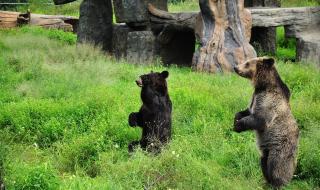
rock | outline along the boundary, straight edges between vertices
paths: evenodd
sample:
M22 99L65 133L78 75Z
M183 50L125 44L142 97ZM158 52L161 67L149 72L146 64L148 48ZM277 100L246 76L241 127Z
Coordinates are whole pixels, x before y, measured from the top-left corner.
M275 55L276 51L276 28L274 27L253 27L252 30L250 43L254 46L257 51L261 51L265 53L269 53L270 54ZM280 7L280 1L276 0L245 0L245 6L248 7L260 7L258 6L267 7Z
M103 50L111 51L112 47L112 32L113 34L112 25L112 16L113 18L112 5L111 0L84 0L81 4L80 8L80 12L79 25L77 30L78 38L78 42L82 43L83 42L89 42L101 46Z
M118 59L126 59L130 63L141 63L146 64L150 63L154 61L157 55L159 55L159 48L158 44L154 35L151 31L134 31L129 27L125 24L114 24L113 41L113 52L114 56Z
M127 61L130 63L152 63L154 60L157 53L156 41L155 37L151 31L134 31L128 33L127 44L127 53L126 51L127 57Z
M167 0L113 0L116 19L117 23L126 23L130 25L137 26L145 26L148 24L149 18L149 14L147 9L148 3L152 4L156 7L163 10L167 10Z
M113 54L117 59L126 58L127 54L127 45L128 33L133 31L125 24L115 24L113 27L113 31L112 48Z
M296 59L299 61L308 63L312 63L317 64L320 68L320 37L319 32L320 30L316 30L318 31L310 31L302 33L299 38L297 38L296 44L297 42L296 49Z
M267 8L251 8L249 9L251 13L252 17L253 26L265 27L276 26L286 26L290 25L303 26L308 26L313 24L314 23L318 23L320 19L320 7L305 7L283 8L269 8L265 7Z
M253 27L252 30L251 38L250 42L254 47L257 51L257 52L261 52L273 55L275 55L276 51L276 27L267 27L269 28L263 27Z
M77 0L53 0L54 4L57 5L65 4L76 1Z

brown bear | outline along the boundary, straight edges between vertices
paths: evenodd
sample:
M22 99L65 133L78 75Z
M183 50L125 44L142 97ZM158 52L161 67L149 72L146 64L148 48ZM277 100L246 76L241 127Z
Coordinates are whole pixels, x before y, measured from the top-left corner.
M142 136L140 141L134 141L129 144L128 148L130 153L133 151L135 147L140 146L144 150L151 152L159 152L161 148L164 144L168 143L171 138L171 123L172 103L169 96L168 91L167 84L166 80L170 73L166 71L160 72L151 72L151 73L140 76L136 83L141 89L141 99L143 104L139 111L129 114L129 125L132 127L138 126L142 128Z
M250 80L254 87L254 93L251 102L250 107L243 111L236 113L234 120L234 131L239 132L250 130L256 130L257 144L261 152L261 166L263 174L267 182L275 188L279 188L287 183L292 179L296 166L296 158L299 135L299 130L297 124L291 111L289 102L290 92L287 86L281 79L274 65L275 61L273 58L265 57L261 57L248 60L234 68L235 72L239 75Z

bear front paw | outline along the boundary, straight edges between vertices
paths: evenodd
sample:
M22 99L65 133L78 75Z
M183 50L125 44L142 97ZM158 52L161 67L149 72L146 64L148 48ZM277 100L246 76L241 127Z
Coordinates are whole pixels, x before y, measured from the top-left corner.
M131 113L129 116L129 121L128 119L129 126L133 127L136 126L137 126L137 122L136 113Z
M239 133L243 131L243 126L242 126L240 121L238 119L235 123L233 130L234 131Z
M241 119L242 119L243 115L242 117L242 114L239 112L235 114L234 120L234 124L235 126L237 122Z

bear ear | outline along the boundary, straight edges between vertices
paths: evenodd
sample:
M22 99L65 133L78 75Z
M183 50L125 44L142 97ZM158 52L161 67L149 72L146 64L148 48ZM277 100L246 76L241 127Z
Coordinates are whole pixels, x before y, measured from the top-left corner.
M165 79L169 76L169 72L168 71L164 71L162 72L161 73L161 77Z
M267 65L271 67L273 64L274 66L275 61L274 58L270 57L265 57L263 60L263 64Z

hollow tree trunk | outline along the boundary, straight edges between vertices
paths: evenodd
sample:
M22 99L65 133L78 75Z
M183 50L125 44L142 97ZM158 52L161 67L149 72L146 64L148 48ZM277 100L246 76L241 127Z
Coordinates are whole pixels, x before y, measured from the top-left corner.
M249 44L251 32L252 19L249 11L245 9L243 0L199 0L201 13L196 22L195 32L200 44L200 48L195 53L193 59L193 67L197 70L215 73L216 72L224 72L233 71L234 66L249 58L256 57L256 53L252 46Z

